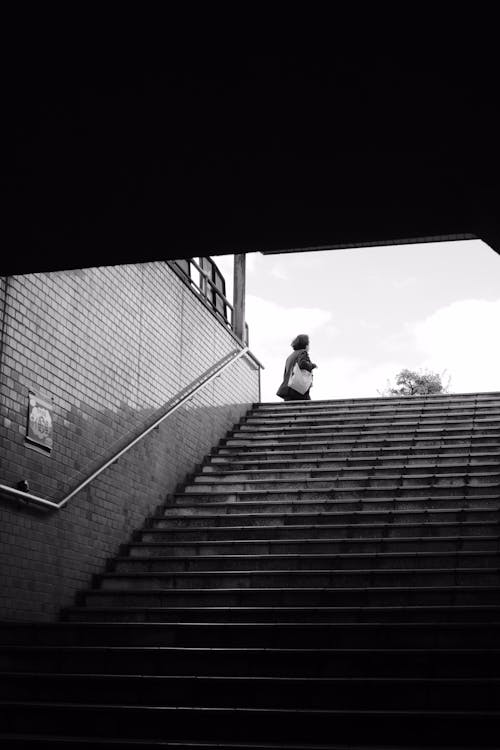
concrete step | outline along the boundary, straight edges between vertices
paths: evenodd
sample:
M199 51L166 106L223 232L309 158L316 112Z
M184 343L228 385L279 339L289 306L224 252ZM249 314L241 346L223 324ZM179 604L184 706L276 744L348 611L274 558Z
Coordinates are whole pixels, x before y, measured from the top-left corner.
M157 750L162 747L168 750L367 750L367 745L340 744L320 745L274 744L238 742L222 743L179 741L172 741L137 739L123 741L122 746L144 750ZM116 741L112 739L99 738L59 737L52 735L27 735L23 733L0 733L0 746L7 748L37 748L37 750L51 750L55 747L61 750L80 750L85 747L93 750L108 750L116 747ZM392 750L409 750L408 746L399 745L391 745ZM453 750L467 750L464 746L455 746ZM412 746L411 750L422 750L423 745L419 747ZM497 750L492 745L484 750ZM429 750L442 750L434 747ZM380 746L374 750L381 750Z
M363 447L374 447L382 441L384 445L402 447L418 440L425 445L436 447L442 442L452 445L452 441L458 441L472 445L474 438L480 441L480 445L492 445L498 450L500 439L500 432L499 428L491 429L478 430L421 430L410 432L394 430L372 430L343 432L327 430L306 433L302 432L293 433L287 432L271 432L265 435L259 432L252 434L237 434L233 436L228 436L218 450L222 454L224 448L243 448L247 449L264 448L274 446L284 448L297 447L310 448L318 445L325 445L331 448L352 444Z
M448 425L453 423L472 424L500 418L500 408L495 407L440 409L419 408L407 409L328 409L314 408L283 412L255 410L251 412L237 425L233 428L261 426L266 427L289 425L301 425L318 424L363 426L380 422L384 424L414 423L423 424L431 423Z
M374 520L378 520L391 511L396 514L410 513L433 514L433 520L439 520L439 513L454 513L456 520L482 520L497 521L500 512L498 497L478 496L463 497L446 495L441 497L409 496L358 498L337 497L336 493L328 499L306 490L295 500L283 498L280 493L265 492L234 496L229 493L215 493L208 498L203 495L182 496L184 503L164 508L162 515L152 517L152 523L157 527L190 527L240 525L291 525L307 523L320 524L342 522L350 516L353 522L363 518L352 514L364 512ZM385 516L386 521L395 520L394 516ZM452 520L451 514L445 520Z
M467 536L433 537L412 537L390 538L381 536L364 540L341 537L295 539L291 538L243 540L239 539L189 542L139 543L124 546L123 551L129 556L154 558L158 556L170 556L182 558L211 555L286 554L321 554L327 552L331 554L356 553L426 553L433 552L437 553L488 552L492 554L500 554L500 537L496 535L476 538Z
M392 396L388 397L373 397L350 399L329 399L295 402L262 402L254 405L254 411L282 413L298 411L304 411L309 412L318 409L348 409L352 410L361 409L402 409L443 408L449 410L460 408L498 408L500 401L500 393L495 391L490 393L466 394L440 394L405 397Z
M452 411L458 408L463 409L473 409L494 408L500 406L500 392L469 394L441 394L415 395L410 398L405 396L375 397L344 399L315 399L311 401L290 402L284 403L280 401L255 403L249 413L274 412L282 413L286 412L329 409L334 410L342 409L349 410L428 410L437 409L445 411Z
M262 449L243 450L223 444L210 452L207 458L211 463L242 462L269 462L285 460L303 461L318 460L338 460L363 458L373 460L385 460L392 457L422 460L436 456L442 458L462 456L466 459L474 455L491 456L495 461L500 453L496 444L479 442L479 438L467 441L437 441L433 444L428 445L419 441L413 442L409 440L399 445L392 445L386 441L378 440L369 446L351 441L343 442L331 447L325 447L324 443L309 443L307 447L301 446L286 446L270 445Z
M452 678L326 677L228 676L75 674L25 673L0 673L0 701L36 701L48 703L108 705L111 694L115 705L132 706L172 706L237 707L251 705L255 709L316 709L381 710L389 707L393 710L496 710L500 697L500 678Z
M372 451L376 449L409 450L420 450L427 449L431 452L440 451L454 452L461 447L467 451L480 449L484 450L489 449L497 451L500 442L498 436L494 435L485 436L474 434L469 434L465 436L457 436L445 435L432 437L419 435L413 435L394 437L392 433L379 436L375 435L360 435L356 433L350 436L345 435L341 437L329 435L306 438L292 437L281 439L272 438L247 440L229 438L221 443L217 450L217 454L222 456L234 453L241 455L246 455L256 453L263 455L278 451L293 451L301 453L315 449L360 450Z
M312 479L329 480L340 480L338 479L373 481L379 480L418 481L446 480L450 481L466 479L477 483L487 481L497 481L500 476L499 463L491 462L488 467L467 465L438 467L429 465L413 466L382 466L376 463L359 466L354 466L347 462L337 468L316 468L296 467L291 469L273 468L246 471L226 470L215 470L208 465L192 479L194 484L241 483L260 481L308 481Z
M205 741L208 736L212 741L237 742L326 743L329 737L335 737L336 742L366 743L376 741L378 745L403 743L411 736L414 745L433 745L437 737L446 737L449 745L468 745L475 748L489 746L491 737L500 735L500 715L497 711L441 710L362 710L222 708L110 705L1 701L0 706L0 720L4 733L26 732L26 726L35 734L50 733L69 736L77 725L82 736L104 738L163 739L167 725L169 740Z
M445 414L459 412L481 413L485 410L489 412L500 408L500 401L497 394L488 399L481 400L450 399L450 393L447 397L433 401L425 399L418 401L415 397L409 398L390 397L385 401L378 399L363 399L316 400L290 403L284 404L280 402L257 403L247 412L247 417L264 414L268 415L272 414L283 417L295 413L306 414L311 412L318 413L325 412L334 414L349 413L407 413L424 412Z
M312 414L305 413L287 414L267 414L256 411L251 413L235 428L248 429L272 428L278 426L339 425L366 426L376 424L392 425L405 424L418 424L424 426L430 424L455 425L469 425L489 422L493 423L500 420L500 408L491 408L478 411L473 409L447 410L436 409L432 410L405 411L397 410L388 411L374 410L359 410L353 411L348 409L335 411L317 410Z
M265 476L247 477L243 474L238 477L211 476L210 474L200 474L185 486L185 493L204 492L220 490L237 492L258 489L290 489L294 491L301 488L320 489L366 489L386 488L390 490L398 488L417 488L422 487L443 488L466 487L471 488L480 487L497 488L500 498L500 472L471 472L447 472L412 471L378 470L374 468L372 471L351 469L342 471L304 472L296 472L283 476Z
M500 736L500 573L499 556L500 486L500 393L426 397L350 400L259 405L220 443L182 492L174 493L109 566L64 614L64 622L46 625L0 624L0 727L16 744L28 733L30 745L72 747L79 732L78 746L168 746L173 750L291 750L384 747L432 747L443 736L447 747L487 747L486 735Z
M436 431L440 433L444 431L453 434L459 434L467 432L498 430L500 423L500 417L492 416L487 416L480 418L456 418L442 419L430 417L406 418L399 418L392 416L387 418L373 417L334 419L320 418L316 417L302 420L279 420L275 419L246 421L234 428L230 434L235 437L239 435L243 437L257 435L266 436L270 434L305 434L326 432L335 434L352 433L364 434L374 432L385 432L409 434L418 434Z
M416 394L411 397L404 396L372 397L344 399L315 399L311 401L296 401L283 403L279 401L254 403L252 411L264 412L273 411L279 412L324 409L348 409L352 410L361 409L428 409L437 408L451 410L458 408L480 408L484 406L491 408L498 406L499 398L499 391L490 393L464 394L430 394L422 395Z
M245 416L244 421L256 419L283 419L308 418L313 414L317 419L324 415L336 417L371 416L384 416L389 415L406 416L419 416L434 415L440 418L445 418L459 415L472 417L485 415L500 414L500 400L495 403L491 401L485 405L477 403L459 404L452 404L443 402L434 404L427 403L414 404L410 403L376 404L372 406L360 403L347 405L343 404L332 405L320 404L315 401L308 409L306 405L279 409L280 404L276 402L275 406L255 406Z
M447 536L451 534L459 534L470 537L490 536L498 532L499 515L497 510L473 508L469 509L458 508L454 509L406 510L373 510L342 511L327 513L263 514L257 517L251 514L195 516L191 519L166 517L162 515L151 517L148 526L134 534L134 541L144 542L181 541L186 540L211 541L233 539L327 538L334 534L343 536L347 539L368 539L382 535L387 538L397 538L407 536Z
M0 641L3 657L9 663L1 665L0 670L12 671L16 653L25 648L29 651L39 646L64 647L83 647L92 646L150 648L167 646L201 648L330 648L360 648L369 649L392 648L451 648L500 647L498 635L500 623L500 619L483 622L353 622L310 622L306 621L276 622L226 622L222 620L210 622L169 621L161 622L78 622L40 623L3 623L0 629ZM100 671L96 663L96 672Z
M394 568L389 570L381 569L314 569L291 571L287 569L251 570L233 570L185 571L173 573L150 572L146 573L109 573L96 577L96 584L104 591L154 591L158 589L192 589L215 588L219 589L250 588L254 589L297 588L347 588L371 586L379 587L420 586L449 586L500 585L500 571L497 567L485 568L471 566L467 568Z
M495 459L475 459L473 463L467 456L432 461L423 459L409 459L405 457L380 460L361 457L353 460L348 458L335 460L318 459L314 461L298 460L281 462L274 460L240 464L231 461L210 463L203 466L194 481L201 482L261 479L293 479L322 478L335 478L339 476L403 476L432 475L439 476L453 474L482 475L499 474L500 455Z
M426 585L418 585L413 581L407 581L405 585L381 586L372 581L369 585L330 587L323 584L319 587L301 587L297 585L292 588L278 587L272 588L230 587L196 588L167 588L124 590L110 589L90 589L82 593L78 604L103 607L118 606L162 607L169 606L187 607L200 606L229 607L236 606L273 606L277 607L300 606L376 606L457 605L500 605L500 587L496 585L485 585L474 583L470 585L460 585L454 582L447 585L439 585L434 578Z
M317 553L303 552L296 554L291 553L235 554L220 554L200 556L187 556L163 555L149 556L148 554L116 557L110 566L114 573L137 573L158 572L171 573L203 571L268 571L278 569L293 571L324 570L356 570L413 569L430 568L459 570L465 568L499 568L500 556L497 551L488 553L483 551L463 552L427 552L417 551L413 552Z
M450 463L446 463L446 459L440 464L415 458L412 462L401 458L399 463L389 458L380 460L374 459L370 460L364 457L352 459L332 460L325 459L307 460L294 459L287 461L274 460L253 462L225 461L205 464L195 478L197 482L208 480L213 483L218 480L225 481L236 480L269 479L318 478L325 477L371 475L377 476L411 474L428 474L439 475L452 473L461 474L466 473L471 475L497 472L500 461L500 454L497 460L471 464L466 459L460 464L460 458L449 459Z
M317 623L321 622L336 623L421 623L471 623L500 621L500 605L416 605L412 606L380 606L350 607L346 606L284 607L246 607L242 606L224 607L199 606L195 607L84 607L73 606L65 609L62 614L64 621L92 623L111 622L128 623L161 622L217 622L268 622L277 623L300 622Z
M307 404L299 404L280 409L280 403L267 407L263 406L249 410L240 423L244 424L255 421L269 421L286 422L329 419L335 420L404 419L416 420L429 418L444 421L457 417L463 419L487 418L491 416L500 415L499 402L481 405L467 404L445 405L414 404L368 405L361 404L329 406L314 401Z
M365 507L369 509L386 509L395 503L400 503L401 508L413 509L428 508L472 508L476 505L483 508L498 509L500 505L500 493L495 486L444 486L434 487L396 485L392 487L324 487L274 488L238 490L222 487L199 492L187 491L169 496L166 507L169 514L194 512L205 509L207 513L213 513L218 504L229 513L235 512L233 506L242 509L246 506L257 514L276 507L284 510L288 505L290 513L298 510L302 504L305 509L310 509L313 503L321 507L333 503L339 510L344 509Z
M268 489L236 492L217 490L212 492L180 493L170 497L168 505L164 506L163 516L180 519L190 516L194 525L198 517L221 514L252 514L256 523L260 523L260 515L280 513L291 516L304 513L336 511L341 514L362 510L369 512L396 510L394 511L467 511L470 517L477 510L489 510L494 515L500 512L500 493L484 491L476 488L440 488L436 491L425 488L389 492L383 488L373 488L365 494L357 490L339 489L315 489L304 488L295 492Z
M158 646L116 646L22 646L0 647L0 663L2 671L14 673L90 674L209 675L296 676L365 677L423 677L427 676L456 677L498 677L500 670L500 649L496 648L387 648L378 649L317 647L295 648L281 647L206 647Z
M250 422L243 422L235 426L228 434L233 436L244 435L252 436L261 434L266 436L273 434L302 434L306 435L310 433L350 434L363 435L375 433L387 434L418 435L448 434L453 435L468 434L493 434L498 432L500 428L500 418L486 416L478 419L453 420L413 418L401 419L390 418L368 419L345 419L341 420L313 418L299 422L292 420L279 421L275 420L254 425Z
M392 440L423 439L427 440L456 439L486 438L497 437L497 447L500 427L500 420L491 422L475 422L468 425L463 425L459 423L414 423L402 422L395 425L379 423L375 423L367 425L334 425L310 423L310 424L270 425L264 428L242 425L228 433L223 444L231 444L235 441L253 442L262 440L281 441L286 440L310 442L324 438L335 439L340 444L355 438L364 442L379 438L387 438L389 435Z

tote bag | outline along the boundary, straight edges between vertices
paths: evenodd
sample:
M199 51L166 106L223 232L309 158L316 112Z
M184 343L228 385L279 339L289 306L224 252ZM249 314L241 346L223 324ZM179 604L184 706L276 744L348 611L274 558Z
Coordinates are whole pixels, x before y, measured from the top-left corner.
M312 386L313 378L312 372L300 369L297 363L295 363L289 379L288 386L302 395Z

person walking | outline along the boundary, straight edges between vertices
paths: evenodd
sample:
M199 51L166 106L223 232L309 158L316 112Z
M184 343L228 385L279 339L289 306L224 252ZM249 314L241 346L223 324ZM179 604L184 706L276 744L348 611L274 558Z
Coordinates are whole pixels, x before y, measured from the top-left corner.
M309 336L305 334L300 334L293 340L291 344L293 351L288 357L285 364L284 375L283 381L276 394L286 401L299 400L311 400L310 394L310 390L312 383L312 370L316 368L316 364L312 363L309 357ZM296 390L293 386L294 385L301 390ZM305 392L301 389L306 388ZM309 377L306 373L310 373Z

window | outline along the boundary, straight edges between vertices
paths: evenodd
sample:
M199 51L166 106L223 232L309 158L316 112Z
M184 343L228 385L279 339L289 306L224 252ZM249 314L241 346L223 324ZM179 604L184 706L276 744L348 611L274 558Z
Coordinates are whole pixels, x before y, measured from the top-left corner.
M212 308L228 324L228 307L231 308L230 304L226 299L226 284L223 276L212 259L208 257L201 257L194 259L181 259L169 262L175 269L181 272L182 276L190 286L194 290L205 298Z

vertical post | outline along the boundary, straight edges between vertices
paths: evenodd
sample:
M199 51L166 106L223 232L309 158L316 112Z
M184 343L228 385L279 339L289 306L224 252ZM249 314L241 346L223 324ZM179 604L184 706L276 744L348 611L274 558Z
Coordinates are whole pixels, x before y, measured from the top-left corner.
M245 295L246 273L246 254L234 254L234 271L233 294L233 330L236 336L243 342L245 341Z

